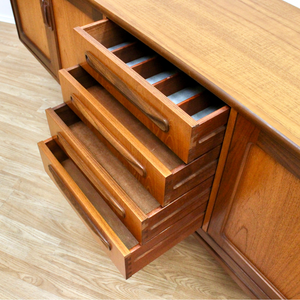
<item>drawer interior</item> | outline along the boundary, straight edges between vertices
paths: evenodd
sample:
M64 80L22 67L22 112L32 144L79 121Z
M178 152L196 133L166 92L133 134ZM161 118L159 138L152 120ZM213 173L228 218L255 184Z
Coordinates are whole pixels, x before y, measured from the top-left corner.
M187 165L152 132L116 99L112 96L113 92L110 87L108 91L80 66L77 66L64 71L62 78L64 79L64 101L79 115L83 122L89 126L97 136L122 163L143 185L158 201L162 206L178 197L201 182L202 176L195 176L198 171L207 169L207 174L213 171L214 167L211 163L216 165L225 130L225 126L221 126L212 132L202 140L202 151L198 157ZM132 155L140 164L145 171L144 176L133 167L128 162L97 130L97 124L93 123L93 118L99 118L100 123L105 124L107 129ZM93 114L92 118L85 112L87 110ZM70 95L73 95L71 102ZM188 184L179 184L184 182ZM89 119L91 123L85 118Z
M99 103L103 106L133 135L162 162L167 169L171 172L184 164L184 162L173 152L156 136L132 114L109 93L88 73L83 68L79 67L74 69L69 70L69 73L84 87L90 92Z
M150 84L166 96L170 100L184 111L196 121L199 122L204 118L224 107L225 105L222 101L195 81L144 44L117 25L110 21L108 21L96 27L85 27L84 30L132 69L141 76Z
M210 192L215 168L215 162L208 163L207 166L197 172L200 182L196 182L196 186L190 186L187 191L181 194L173 201L162 208L153 199L149 194L144 193L144 189L140 190L138 185L136 192L136 180L131 181L132 176L127 177L128 170L116 160L104 145L98 145L98 140L86 125L79 121L71 124L67 127L60 116L68 115L70 119L76 120L76 116L72 117L71 109L65 105L47 111L48 120L54 120L50 122L52 128L51 133L58 136L58 143L67 154L95 186L96 190L100 186L93 176L93 172L104 168L119 184L114 184L114 190L121 188L133 198L127 199L124 195L117 199L124 211L124 215L116 213L122 221L133 234L140 243L144 244L189 213L197 209L200 213L204 213ZM136 205L129 205L134 209L129 211L126 205L133 202L134 199L134 204L138 203L146 217L141 220L136 220L141 210L137 210ZM103 171L102 170L100 182L104 182L105 188L112 188L107 174L102 177ZM80 152L87 156L93 155L98 162L92 163L76 154ZM183 181L189 180L189 172L187 176L185 176ZM97 190L102 194L103 190L101 188ZM88 165L93 168L87 170ZM104 193L104 200L107 201L106 197ZM69 145L67 140L72 141ZM94 170L92 173L88 170ZM135 226L133 224L142 224ZM202 209L198 209L201 205ZM108 203L111 207L109 200Z
M76 165L65 153L56 142L54 139L45 144L60 163L89 200L102 217L115 233L127 248L130 249L138 245L138 242L132 234L120 220L113 212L109 207L101 196L91 183Z
M80 216L87 226L91 229L102 248L117 267L126 279L128 278L192 233L202 225L204 213L202 205L195 208L189 213L178 220L175 223L156 235L144 245L140 245L128 230L110 209L89 181L85 176L57 143L55 137L46 141L38 143L45 169L49 175L61 190L72 206ZM204 193L201 195L205 197Z
M156 200L144 187L124 166L111 152L106 146L91 130L68 106L63 106L55 110L55 112L60 118L69 128L74 135L82 142L94 157L107 172L144 213L147 214L161 206Z

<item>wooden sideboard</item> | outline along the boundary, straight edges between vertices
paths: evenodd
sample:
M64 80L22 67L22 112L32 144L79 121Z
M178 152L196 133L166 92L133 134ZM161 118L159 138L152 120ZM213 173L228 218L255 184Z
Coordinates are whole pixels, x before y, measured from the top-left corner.
M58 68L68 69L59 73L66 105L47 111L51 133L68 156L51 139L40 145L46 169L95 236L107 248L108 254L127 278L161 254L202 224L198 230L199 240L218 260L245 291L256 298L300 298L300 255L299 251L300 185L300 87L299 83L300 73L300 10L280 0L247 1L229 0L208 1L196 0L179 1L75 0L34 0L28 1L12 0L20 38L58 81ZM77 115L88 124L99 140L104 141L112 152L142 184L161 206L154 206L146 218L141 210L131 208L127 193L105 175L95 159L96 155L91 146L96 140L90 140L90 146L82 145L71 126L80 120ZM149 139L154 133L153 143L170 158L175 152L187 165L178 163L171 173L183 169L179 185L188 187L179 194L163 193L169 186L166 168L157 160L158 154L150 154L140 139L132 136L134 131L123 128L122 118L130 120L127 109L146 127L139 127ZM178 105L184 114L159 93L169 95L176 87L194 80L208 90L208 102L223 102L207 120L194 122L188 117L198 104L190 100ZM124 211L114 202L112 210L117 215L126 214L125 229L131 232L125 246L109 230L103 235L103 228L108 226L90 206L85 194L94 189L126 206ZM178 81L170 75L161 86L153 87L144 83L143 76L165 65L171 65L186 73ZM120 39L128 35L133 52L119 51L117 60L106 48L116 36ZM128 59L131 53L142 52L150 56L147 67L126 68L118 61ZM103 96L116 104L122 112L105 107L104 102L98 103L95 98L101 86L110 92L110 96ZM77 163L85 175L70 179L61 165L75 173L67 157ZM115 147L115 140L106 132L107 127L122 144ZM204 152L196 147L207 140ZM185 179L196 178L193 184L186 185ZM219 147L217 168L212 168ZM87 176L91 182L78 187ZM107 182L108 190L104 189L100 180ZM141 167L140 162L147 165L147 172ZM151 62L153 52L158 63ZM174 216L175 220L171 223L167 216ZM202 166L199 157L206 163ZM210 187L209 194L203 193ZM139 159L132 160L132 154Z

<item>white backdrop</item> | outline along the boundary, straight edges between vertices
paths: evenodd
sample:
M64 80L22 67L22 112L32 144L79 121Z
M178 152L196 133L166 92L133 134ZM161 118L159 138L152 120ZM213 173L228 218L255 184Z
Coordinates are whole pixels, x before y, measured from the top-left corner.
M12 12L11 5L9 0L0 0L0 21L1 21L9 23L14 23L13 13Z
M284 0L284 1L289 3L295 6L300 8L300 0Z
M9 0L0 0L0 21L11 23L14 23L13 13L12 12L10 2ZM300 0L284 0L287 2L295 6L300 8ZM185 0L181 0L183 1Z

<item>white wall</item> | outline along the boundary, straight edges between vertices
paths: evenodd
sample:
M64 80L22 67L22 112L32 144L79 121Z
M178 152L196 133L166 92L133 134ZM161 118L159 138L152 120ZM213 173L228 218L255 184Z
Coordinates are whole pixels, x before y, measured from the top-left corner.
M299 8L300 8L300 0L284 0L284 1L293 5Z
M12 10L11 7L10 1L8 0L0 0L0 21L6 22L9 23L15 23Z

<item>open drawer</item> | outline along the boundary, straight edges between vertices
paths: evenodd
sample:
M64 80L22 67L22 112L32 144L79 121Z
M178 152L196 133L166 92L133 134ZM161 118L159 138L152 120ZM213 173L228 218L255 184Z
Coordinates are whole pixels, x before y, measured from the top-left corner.
M109 91L112 85L118 89L112 91L114 96L187 164L203 153L203 142L216 130L227 123L229 108L215 96L141 42L110 20L106 19L81 27L75 28L78 47L73 50L77 52L79 63Z
M144 186L154 197L159 203L163 206L177 198L196 186L209 176L214 175L226 126L222 126L208 137L203 143L204 154L187 165L181 160L160 140L136 118L81 67L75 67L67 70L60 70L60 80L62 88L64 101L72 108L84 122L93 126L93 131L110 150Z
M129 277L169 249L178 243L202 225L203 215L200 206L187 215L183 217L156 236L146 244L141 246L130 232L108 206L101 196L90 182L71 159L67 156L57 143L55 139L49 139L48 141L38 143L45 170L95 237L125 278Z
M87 177L109 206L142 245L164 230L195 209L201 208L201 214L205 211L212 183L214 170L208 170L199 175L202 179L201 183L162 208L154 198L142 185L110 151L97 137L77 116L65 103L55 108L46 110L50 130L52 135L57 137L57 143L61 148L74 162L85 176Z

